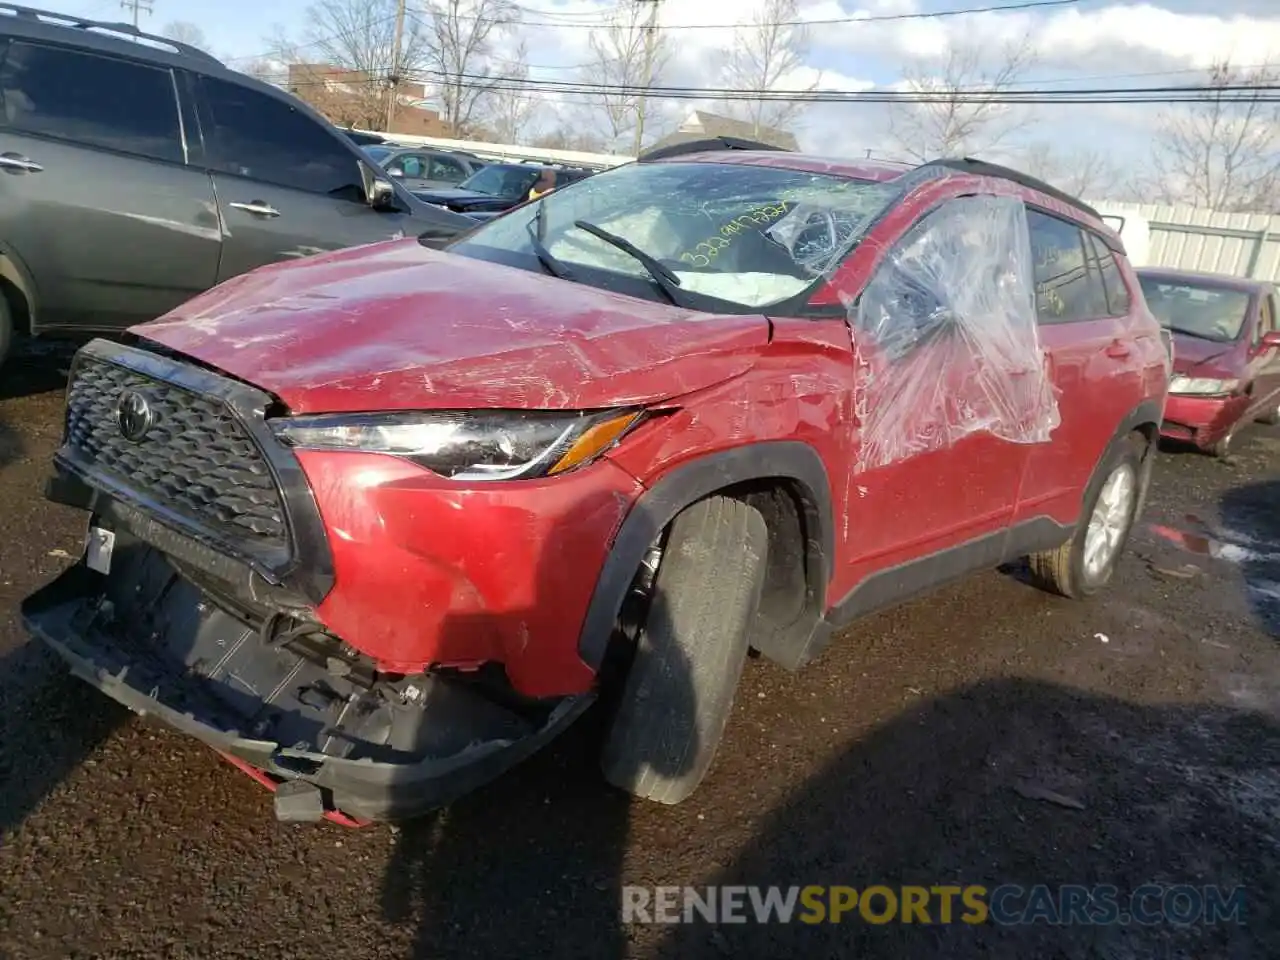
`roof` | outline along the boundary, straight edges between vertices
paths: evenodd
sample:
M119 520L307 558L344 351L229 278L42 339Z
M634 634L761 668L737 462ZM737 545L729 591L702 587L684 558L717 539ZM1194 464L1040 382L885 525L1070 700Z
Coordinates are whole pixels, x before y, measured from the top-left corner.
M666 146L720 136L734 137L759 141L792 151L798 150L798 142L792 133L776 128L756 124L699 110L693 110L676 131L651 145L650 150L659 149Z
M1251 293L1270 291L1274 286L1270 281L1229 275L1161 267L1142 267L1135 270L1139 277L1149 277L1159 280L1165 280Z
M678 155L653 161L657 163L686 162L720 163L765 166L811 173L823 173L840 177L878 181L892 180L913 169L911 164L882 161L833 158L784 151L723 150Z

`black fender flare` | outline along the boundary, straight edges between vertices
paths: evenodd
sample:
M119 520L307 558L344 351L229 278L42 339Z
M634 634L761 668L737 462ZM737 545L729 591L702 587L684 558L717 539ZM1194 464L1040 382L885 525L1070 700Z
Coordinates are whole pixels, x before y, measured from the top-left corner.
M814 448L799 441L768 441L745 445L705 456L675 468L652 485L637 501L620 525L597 581L579 636L578 651L584 662L598 672L604 660L623 602L646 553L663 529L687 506L725 488L753 481L781 480L798 490L806 538L805 553L807 596L803 612L791 629L807 641L825 613L827 584L834 555L834 529L830 487L826 467Z
M1102 471L1111 454L1125 438L1142 426L1148 424L1154 426L1155 432L1143 457L1142 470L1139 480L1139 499L1135 514L1135 521L1144 509L1159 438L1159 429L1163 420L1164 398L1151 398L1141 402L1122 418L1092 472L1081 502L1082 513L1077 524L1088 521L1083 515L1084 506L1090 502L1105 478Z

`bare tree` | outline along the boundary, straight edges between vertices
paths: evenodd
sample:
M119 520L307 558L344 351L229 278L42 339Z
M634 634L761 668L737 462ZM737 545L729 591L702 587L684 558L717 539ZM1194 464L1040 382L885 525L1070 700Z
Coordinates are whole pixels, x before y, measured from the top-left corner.
M385 123L387 104L393 82L421 71L428 63L428 34L421 22L411 17L405 20L398 65L395 50L396 0L316 0L307 7L303 20L308 25L297 40L279 31L267 41L272 50L272 58L289 66L289 88L336 123L380 129Z
M1280 84L1280 68L1270 65L1241 69L1224 60L1209 67L1207 85L1211 90L1205 100L1162 115L1153 150L1153 164L1160 187L1168 200L1228 211L1280 212L1280 107L1266 90L1231 91L1232 87Z
M520 14L512 0L427 0L424 4L430 33L428 49L429 66L437 75L435 81L442 107L442 117L457 136L465 136L477 122L484 102L502 78L501 71L496 70L492 57L493 43L501 33L513 27Z
M517 144L527 131L541 100L538 94L525 87L529 74L526 44L521 40L514 59L507 64L501 78L501 84L491 92L486 112L486 125L499 143Z
M573 150L588 152L605 152L606 145L599 135L582 131L566 124L562 124L533 138L531 146L548 149Z
M1046 181L1072 195L1086 199L1133 199L1116 195L1125 191L1120 171L1104 152L1090 148L1060 149L1047 141L1040 140L1030 143L1022 152L1020 164L1027 173Z
M176 41L208 52L209 46L205 35L199 25L186 21L171 21L161 30L161 35L168 39Z
M986 49L974 40L952 41L939 71L920 61L910 64L902 73L905 89L921 98L891 104L889 132L903 151L918 161L995 150L1012 134L1030 124L1033 118L1018 108L997 102L990 97L1010 91L1036 62L1036 53L1029 36L1005 46L993 60L988 58Z
M735 31L733 49L727 57L724 69L725 86L758 95L775 89L779 83L804 66L810 47L808 27L794 25L799 16L799 0L765 0L763 6L757 9L749 23ZM796 121L806 105L803 101L766 99L758 96L754 99L733 104L731 111L752 125L754 136L758 139L766 128L786 130ZM816 89L820 82L820 75L802 91L808 93Z
M647 84L660 85L660 78L670 60L671 52L667 38L658 30L646 38L649 10L644 0L620 0L605 27L591 31L589 42L593 58L582 70L582 82L609 88L598 93L599 111L598 118L603 138L610 147L617 146L624 137L636 128L642 106L637 92Z

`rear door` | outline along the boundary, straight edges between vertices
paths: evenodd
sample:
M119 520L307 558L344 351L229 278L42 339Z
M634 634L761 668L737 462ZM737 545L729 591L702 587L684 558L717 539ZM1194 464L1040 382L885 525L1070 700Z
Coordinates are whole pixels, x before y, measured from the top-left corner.
M226 234L218 276L219 282L265 264L406 235L424 229L407 211L377 211L367 204L359 154L337 131L327 129L284 99L242 84L201 76L195 80L206 152L216 188L218 206Z
M57 326L99 329L122 327L158 316L214 284L222 240L212 182L206 171L188 166L174 73L169 69L67 48L14 39L8 47L0 73L0 219L5 250L24 264L38 288L37 329Z
M1035 445L1031 450L1018 511L1019 523L1047 516L1062 524L1075 523L1080 510L1083 491L1122 419L1143 400L1147 349L1136 341L1125 319L1132 299L1109 250L1095 251L1090 234L1071 220L1028 207L1040 340L1048 353L1061 421L1050 443ZM1119 280L1109 299L1104 274Z

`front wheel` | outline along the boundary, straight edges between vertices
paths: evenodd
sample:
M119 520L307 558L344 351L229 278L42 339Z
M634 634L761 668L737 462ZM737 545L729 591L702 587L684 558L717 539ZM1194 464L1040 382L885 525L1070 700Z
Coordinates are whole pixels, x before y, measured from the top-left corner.
M649 608L603 749L601 764L606 780L634 795L667 804L677 804L691 794L710 767L725 728L748 649L749 636L763 589L769 532L760 512L741 501L714 495L688 507L674 519L653 584Z
M11 350L14 338L14 332L10 308L4 296L0 292L0 367L3 365Z
M1273 401L1271 409L1258 417L1258 422L1270 425L1280 424L1280 401Z
M1070 598L1080 598L1094 593L1109 583L1118 559L1127 543L1141 498L1143 455L1150 455L1145 438L1135 434L1114 449L1104 463L1101 482L1085 504L1082 519L1070 541L1055 550L1034 554L1029 558L1032 574L1042 587Z

